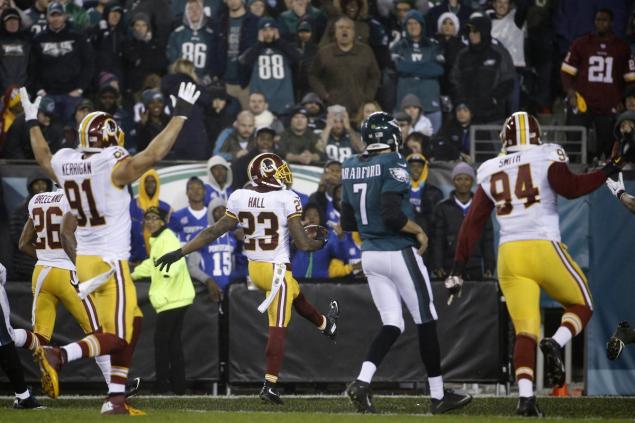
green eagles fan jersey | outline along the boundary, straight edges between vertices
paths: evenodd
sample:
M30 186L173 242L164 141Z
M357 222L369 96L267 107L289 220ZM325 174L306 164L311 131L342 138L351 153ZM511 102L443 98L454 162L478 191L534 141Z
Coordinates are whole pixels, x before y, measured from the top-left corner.
M407 234L388 228L384 223L380 213L382 194L386 192L395 192L404 194L400 203L393 206L399 207L408 218L414 219L414 212L409 200L410 179L407 164L403 158L397 153L392 153L369 155L363 154L350 157L343 163L342 176L342 202L348 204L354 209L356 222L362 241L362 251L396 251L416 245L416 240Z

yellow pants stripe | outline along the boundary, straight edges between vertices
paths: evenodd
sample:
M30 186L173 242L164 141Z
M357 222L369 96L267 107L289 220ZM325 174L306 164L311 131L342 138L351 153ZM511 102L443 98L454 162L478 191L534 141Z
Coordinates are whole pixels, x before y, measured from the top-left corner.
M593 311L592 303L588 289L585 282L585 278L578 273L576 269L573 265L568 255L557 242L552 242L557 253L560 258L568 271L576 282L582 294L586 304Z

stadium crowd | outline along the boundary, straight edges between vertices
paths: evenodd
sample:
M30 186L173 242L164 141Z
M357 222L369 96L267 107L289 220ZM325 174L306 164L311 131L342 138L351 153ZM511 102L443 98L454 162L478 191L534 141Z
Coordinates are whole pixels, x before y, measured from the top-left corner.
M588 161L607 158L614 144L613 126L619 112L635 110L635 91L626 87L635 77L632 1L597 2L508 0L376 1L354 0L310 2L306 0L276 1L209 0L95 1L4 0L0 2L2 24L0 42L0 91L3 95L0 123L0 159L34 159L17 88L24 85L42 97L37 120L52 151L76 144L78 126L85 115L95 110L110 112L126 134L125 147L131 152L141 151L166 125L173 110L172 99L181 81L195 82L203 91L167 160L209 160L207 180L191 179L187 185L188 207L177 211L158 199L160 184L156 171L143 175L139 197L130 205L133 219L131 262L139 263L148 256L149 234L143 223L143 214L151 205L165 210L169 225L183 243L189 240L219 214L231 192L247 183L247 165L259 152L274 151L291 163L324 166L318 190L309 197L303 195L304 221L328 225L333 240L324 251L295 254L293 268L297 278L321 279L360 274L359 243L339 227L341 161L363 149L358 124L373 111L392 111L402 130L411 179L411 199L419 223L434 240L424 260L438 278L447 274L461 221L469 209L475 173L470 164L470 124L500 124L507 115L520 109L536 113L548 122L585 125L595 137L588 144ZM222 289L232 280L246 277L239 232L209 247L207 256L194 256L189 269ZM491 277L495 268L490 224L467 272L473 280ZM448 199L428 181L431 161L458 161L451 175L454 188ZM10 278L29 281L34 262L17 252ZM13 213L11 223L13 243L16 247L27 215L21 205ZM50 188L50 181L33 178L28 181L29 195Z

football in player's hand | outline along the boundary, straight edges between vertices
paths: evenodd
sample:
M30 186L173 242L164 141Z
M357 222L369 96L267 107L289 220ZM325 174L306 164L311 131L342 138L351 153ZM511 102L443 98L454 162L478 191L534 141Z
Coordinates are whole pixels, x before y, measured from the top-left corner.
M320 225L308 225L304 227L305 232L309 238L319 240L326 240L328 237L328 229Z

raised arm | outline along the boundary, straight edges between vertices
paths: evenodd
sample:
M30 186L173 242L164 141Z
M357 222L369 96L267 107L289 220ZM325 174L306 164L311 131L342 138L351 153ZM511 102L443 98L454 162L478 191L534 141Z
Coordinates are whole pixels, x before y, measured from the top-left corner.
M635 197L627 193L626 194L622 173L620 172L616 181L610 178L606 180L606 184L611 192L630 212L635 214Z
M165 128L155 137L145 149L134 156L128 159L123 160L120 165L113 169L111 181L118 186L123 186L136 180L167 155L172 148L194 104L200 95L200 92L194 83L181 83L172 117Z
M75 216L70 212L66 212L63 218L61 226L60 234L60 238L62 247L71 261L76 264L76 248L77 244L75 236L75 231L77 227L77 220Z
M297 248L303 251L314 251L318 250L322 248L326 242L309 238L303 228L300 217L296 216L289 219L287 223L291 235Z
M25 120L29 133L31 146L35 159L40 167L42 167L48 177L57 183L57 179L51 164L52 154L48 144L38 124L37 118L38 110L41 99L38 95L32 103L29 99L29 95L25 87L19 88L20 99L25 115Z
M19 241L18 247L21 252L37 260L36 250L34 242L36 239L36 232L34 227L33 220L29 217L23 228Z

